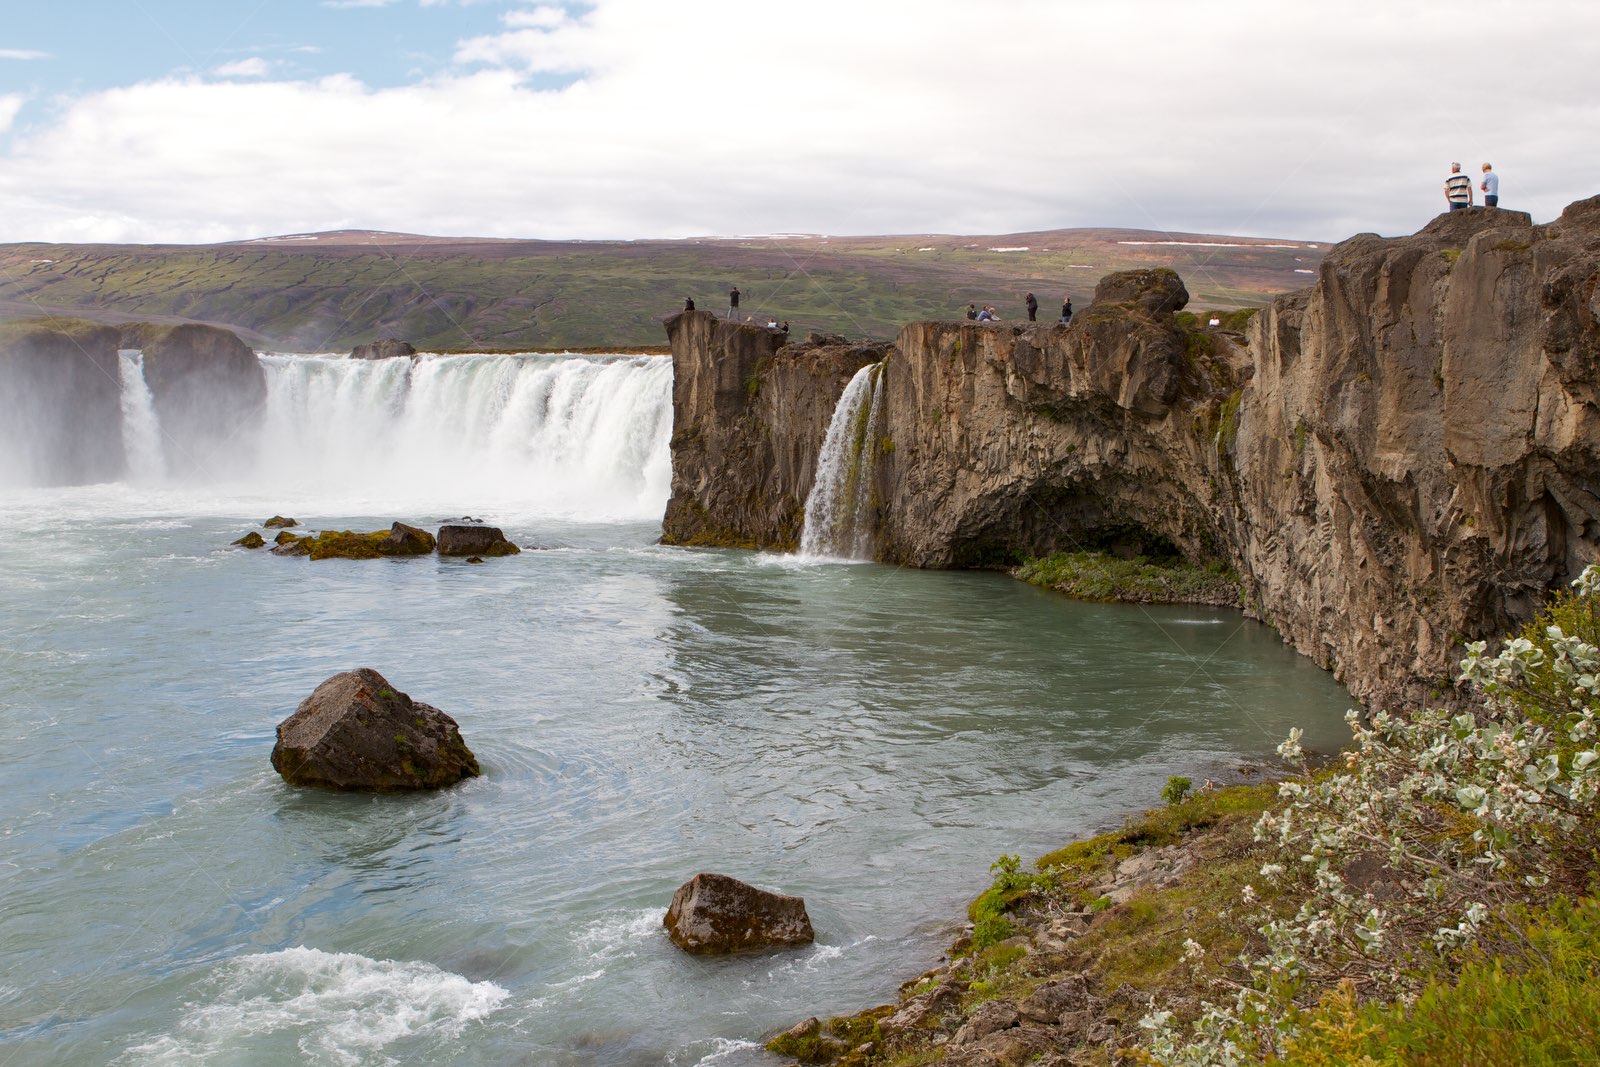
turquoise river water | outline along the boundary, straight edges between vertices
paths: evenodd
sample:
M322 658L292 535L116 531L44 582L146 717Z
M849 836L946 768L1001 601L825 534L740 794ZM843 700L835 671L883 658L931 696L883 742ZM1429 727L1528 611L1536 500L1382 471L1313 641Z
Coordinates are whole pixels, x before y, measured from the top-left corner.
M669 472L670 367L659 360L490 357L357 366L339 358L267 356L269 415L211 480L177 486L163 477L160 430L138 395L137 359L125 360L129 478L101 487L6 487L0 505L0 1064L322 1064L757 1065L776 1061L758 1049L762 1037L809 1014L852 1010L891 999L899 982L934 964L997 854L1038 855L1155 803L1164 780L1265 762L1292 725L1325 750L1343 743L1346 694L1267 630L1228 610L1082 605L994 574L922 572L817 559L657 546ZM485 775L434 795L374 797L291 790L269 768L275 726L327 675L371 665L399 688L453 715ZM809 949L760 958L695 959L675 950L660 923L674 888L704 869L805 896L819 940ZM314 562L227 547L273 512L293 513L314 530L482 516L534 551L480 565L440 559Z

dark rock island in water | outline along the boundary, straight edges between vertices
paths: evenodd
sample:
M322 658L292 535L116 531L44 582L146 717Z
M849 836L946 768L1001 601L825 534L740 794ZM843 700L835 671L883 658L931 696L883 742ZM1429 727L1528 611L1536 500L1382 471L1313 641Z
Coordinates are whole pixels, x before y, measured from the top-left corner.
M288 784L347 790L387 792L437 789L481 773L476 758L463 741L456 722L447 714L394 689L381 674L369 668L360 668L330 677L299 705L295 713L277 726L277 743L270 758L273 766Z
M688 953L708 955L790 948L813 943L814 933L802 898L765 891L725 875L702 872L677 889L663 922L673 942Z

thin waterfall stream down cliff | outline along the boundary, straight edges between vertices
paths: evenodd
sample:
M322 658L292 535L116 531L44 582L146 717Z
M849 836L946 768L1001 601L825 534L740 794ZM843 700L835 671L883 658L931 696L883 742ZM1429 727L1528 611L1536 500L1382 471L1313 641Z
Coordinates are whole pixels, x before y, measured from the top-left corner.
M881 432L883 391L882 380L883 362L864 365L848 383L839 400L818 457L815 483L807 498L800 545L801 556L867 560L872 558L874 531L872 521L872 470Z

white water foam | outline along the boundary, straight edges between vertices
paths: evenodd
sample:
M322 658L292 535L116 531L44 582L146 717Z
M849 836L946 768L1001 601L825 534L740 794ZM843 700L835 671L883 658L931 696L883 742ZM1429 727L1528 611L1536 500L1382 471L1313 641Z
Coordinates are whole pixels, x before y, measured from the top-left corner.
M656 518L662 513L670 487L671 362L657 357L426 356L413 360L356 361L343 357L263 356L269 386L264 434L255 480L259 488L385 501L456 500L477 507L500 505L580 518Z
M119 367L121 382L120 404L123 422L122 432L127 468L127 480L136 485L145 485L162 482L167 474L158 417L144 376L143 353L138 350L121 350Z
M216 980L217 996L209 1004L191 1005L174 1032L129 1049L115 1063L172 1065L223 1062L281 1062L284 1052L315 1062L339 1064L398 1063L410 1058L391 1048L399 1042L446 1043L500 1008L511 994L491 982L475 982L425 963L374 960L360 955L299 947L272 953L246 956L226 963Z
M838 402L818 457L815 481L807 499L801 536L800 555L807 558L871 559L874 535L869 513L872 487L871 476L882 417L882 362L863 366L847 385Z

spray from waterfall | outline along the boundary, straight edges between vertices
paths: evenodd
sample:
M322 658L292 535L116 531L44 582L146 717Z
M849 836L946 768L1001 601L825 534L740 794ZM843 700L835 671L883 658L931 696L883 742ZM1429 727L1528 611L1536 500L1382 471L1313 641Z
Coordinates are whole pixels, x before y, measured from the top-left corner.
M159 419L144 375L143 354L140 350L120 350L119 355L121 394L122 433L128 480L136 486L162 482L167 475Z
M814 484L807 499L799 553L805 556L870 560L873 552L872 473L881 435L883 392L883 362L863 366L846 386L837 405L819 454Z

